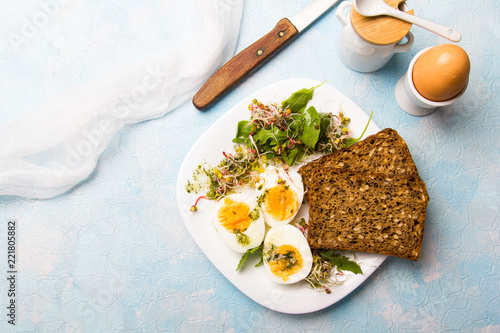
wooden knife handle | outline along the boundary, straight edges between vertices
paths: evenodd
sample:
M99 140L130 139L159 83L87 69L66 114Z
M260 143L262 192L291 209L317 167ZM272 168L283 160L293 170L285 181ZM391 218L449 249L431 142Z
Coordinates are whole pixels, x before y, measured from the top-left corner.
M200 110L204 110L208 107L236 84L259 66L292 40L298 35L298 31L287 18L283 18L277 24L273 30L235 56L219 69L202 87L193 98L193 103L196 108Z

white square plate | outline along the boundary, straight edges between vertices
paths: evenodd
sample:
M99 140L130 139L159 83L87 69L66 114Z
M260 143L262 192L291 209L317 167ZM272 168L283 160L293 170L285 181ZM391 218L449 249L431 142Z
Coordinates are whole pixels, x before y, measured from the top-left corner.
M356 253L356 260L363 270L363 274L353 275L342 284L333 288L330 294L314 290L304 281L291 285L280 285L269 280L263 266L255 267L256 260L248 262L242 270L235 271L242 255L228 248L219 237L211 220L214 202L209 200L200 200L197 211L191 213L190 209L199 195L187 193L185 187L194 170L204 161L215 167L223 158L222 151L232 152L235 147L231 140L235 137L238 122L250 118L248 106L252 100L256 99L264 103L273 102L281 103L293 93L303 88L310 88L318 85L322 82L306 79L291 79L272 84L244 99L220 118L201 136L186 156L181 167L177 184L177 197L179 210L187 229L199 247L220 272L243 293L261 305L279 312L296 314L309 313L323 309L341 300L366 280L385 260L387 256L369 253ZM351 119L349 126L353 137L360 136L370 117L347 97L331 86L323 84L314 91L313 99L307 105L314 106L318 112L331 112L337 115L340 106L345 116ZM380 129L372 120L364 137L377 133ZM308 213L308 204L304 202L298 214L307 217Z

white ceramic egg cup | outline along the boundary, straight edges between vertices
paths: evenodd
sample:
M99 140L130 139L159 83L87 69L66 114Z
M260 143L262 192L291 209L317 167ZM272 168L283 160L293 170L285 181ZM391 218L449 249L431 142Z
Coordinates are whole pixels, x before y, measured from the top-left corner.
M412 74L415 63L420 56L431 48L430 47L420 51L420 52L416 54L410 63L408 70L399 80L396 85L395 91L395 95L397 102L402 109L409 114L416 116L424 116L433 112L436 108L446 106L452 104L460 98L467 88L467 84L455 97L445 101L438 102L426 99L418 92L413 83Z

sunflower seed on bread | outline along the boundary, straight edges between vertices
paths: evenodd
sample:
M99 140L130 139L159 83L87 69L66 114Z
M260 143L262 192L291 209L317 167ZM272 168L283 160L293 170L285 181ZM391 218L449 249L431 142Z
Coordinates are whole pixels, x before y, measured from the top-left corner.
M414 260L418 260L420 256L428 198L425 185L417 174L407 175L390 175L352 171L329 167L315 169L311 176L313 181L309 185L309 223L307 240L312 249L328 249L347 250L377 253Z

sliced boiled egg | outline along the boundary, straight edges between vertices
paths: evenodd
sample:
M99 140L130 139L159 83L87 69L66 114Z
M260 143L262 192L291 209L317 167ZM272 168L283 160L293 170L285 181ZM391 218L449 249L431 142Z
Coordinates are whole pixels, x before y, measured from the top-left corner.
M236 252L243 253L249 249L257 247L262 243L265 233L265 223L260 209L254 197L246 193L236 193L225 196L215 203L212 220L219 235L226 244Z
M288 224L296 215L302 203L304 194L302 178L296 171L289 170L287 171L280 167L269 167L260 177L260 182L256 184L257 192L257 200L262 210L265 222L271 227L276 227Z
M305 237L300 230L292 225L286 225L269 229L264 241L263 257L265 269L272 281L282 284L290 284L295 283L307 277L311 270L313 261L311 251Z

